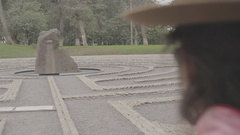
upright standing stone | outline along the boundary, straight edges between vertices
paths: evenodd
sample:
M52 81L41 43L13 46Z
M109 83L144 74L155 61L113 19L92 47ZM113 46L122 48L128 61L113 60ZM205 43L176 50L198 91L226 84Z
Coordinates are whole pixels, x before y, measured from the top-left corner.
M66 51L68 50L59 50L59 39L60 31L56 29L52 29L50 30L41 32L38 39L37 48L37 56L35 66L35 73L40 74L50 74L69 73L78 72L81 70L79 70L77 65L71 57L70 57L68 52Z

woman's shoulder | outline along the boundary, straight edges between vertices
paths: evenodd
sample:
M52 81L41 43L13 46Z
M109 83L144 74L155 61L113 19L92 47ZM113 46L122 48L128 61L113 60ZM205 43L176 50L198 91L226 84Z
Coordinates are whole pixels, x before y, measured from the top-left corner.
M197 133L200 135L235 135L240 134L240 111L233 107L225 105L218 105L211 107L204 112L197 122L196 127Z

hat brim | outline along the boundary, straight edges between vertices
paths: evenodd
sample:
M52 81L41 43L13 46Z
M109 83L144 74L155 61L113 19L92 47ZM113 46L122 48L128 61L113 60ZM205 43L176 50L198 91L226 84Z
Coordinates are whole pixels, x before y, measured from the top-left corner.
M131 20L136 23L148 25L182 25L193 24L206 23L225 22L229 22L240 21L240 1L222 2L218 2L214 1L216 2L191 3L167 6L157 7L143 8L132 11L125 14L124 17Z

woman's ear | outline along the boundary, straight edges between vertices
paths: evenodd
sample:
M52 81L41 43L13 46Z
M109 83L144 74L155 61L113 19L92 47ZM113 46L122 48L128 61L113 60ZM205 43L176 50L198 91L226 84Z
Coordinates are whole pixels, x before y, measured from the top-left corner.
M180 66L180 70L182 77L182 78L185 88L188 88L190 84L192 79L193 79L196 69L196 65L194 61L191 57L191 56L187 54L185 50L182 48L179 50L180 62L181 60L180 64L181 62Z

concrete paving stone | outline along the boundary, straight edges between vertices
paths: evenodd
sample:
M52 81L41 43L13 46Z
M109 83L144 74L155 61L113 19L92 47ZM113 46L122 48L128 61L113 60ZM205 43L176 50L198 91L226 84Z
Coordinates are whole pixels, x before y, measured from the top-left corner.
M3 135L63 135L61 129L57 115L57 113L53 111L45 111L43 112L25 112L5 113L1 113L0 115L0 119L6 118L7 120L3 133Z
M7 112L15 110L14 109L14 107L0 107L0 112Z
M122 117L120 113L116 111L107 104L106 101L99 99L101 100L95 99L97 100L90 100L92 101L87 100L73 101L66 101L69 110L73 120L79 132L85 135L144 135L139 130L126 119Z
M16 111L51 111L55 110L54 106L24 106L22 107L17 107L13 110Z
M4 119L0 119L0 135L2 135L4 129L6 124L7 119L5 117Z
M15 102L2 102L0 103L0 107L4 107L11 106L9 107L16 106L35 106L48 105L52 105L54 104L53 101L51 94L51 92L48 84L47 79L23 79L23 81L16 97L16 98Z
M7 89L1 88L0 89L0 95L5 94L3 93L7 92Z
M140 113L140 114L148 119L148 120L153 121L157 121L158 123L173 124L187 124L186 120L185 122L180 116L179 118L180 112L180 107L179 109L180 104L175 102L165 103L160 104L156 103L152 104L147 104L134 107L134 111L135 110ZM153 111L155 114L156 115L152 115ZM162 117L159 117L160 116Z
M91 91L91 89L87 86L80 80L79 79L77 76L65 76L63 77L54 77L54 79L62 95L68 95L83 94L90 93Z
M171 82L178 81L178 78L173 78L167 79L167 77L178 76L178 73L173 55L111 55L107 56L74 56L73 58L80 67L91 67L104 69L104 71L95 75L86 75L85 77L90 81L104 87L108 86L108 90L94 91L76 76L54 76L50 84L47 77L26 77L18 78L12 74L14 71L34 68L35 58L17 59L0 59L0 79L22 79L23 82L14 102L1 102L0 107L19 107L15 113L6 112L0 113L0 119L7 118L7 124L3 131L3 135L17 135L21 134L32 135L76 135L80 134L87 135L155 135L162 133L162 129L167 132L174 131L182 132L181 128L187 130L182 124L187 124L181 118L178 110L179 102L172 102L152 100L161 97L165 100L170 96L181 96L181 91L172 92L168 91L162 92L157 92L154 90L166 90L176 88L182 88L181 84L175 84ZM108 103L111 101L116 106L121 110L117 110ZM48 109L54 111L39 111L43 109ZM166 73L172 70L176 70L174 72ZM141 80L144 82L136 82L136 80ZM179 135L177 134L171 133L171 135ZM164 83L169 85L160 85ZM77 98L81 96L85 98ZM111 80L107 79L114 78Z

